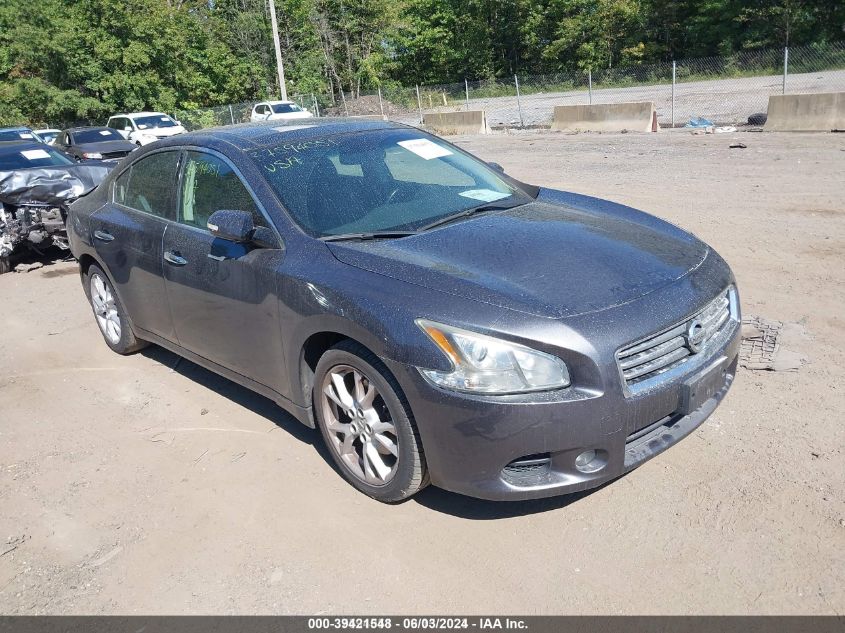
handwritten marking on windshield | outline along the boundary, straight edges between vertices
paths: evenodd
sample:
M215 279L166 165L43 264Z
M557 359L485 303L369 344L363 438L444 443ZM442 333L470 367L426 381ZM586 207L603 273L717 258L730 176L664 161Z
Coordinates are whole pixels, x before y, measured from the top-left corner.
M271 163L261 163L261 166L270 173L274 173L279 169L287 169L296 165L301 165L305 163L298 156L292 155L274 161Z
M297 165L303 165L304 161L300 156L310 150L333 147L339 145L332 139L327 138L323 139L316 139L285 143L281 145L253 150L247 152L259 165L272 174L280 169L287 169Z

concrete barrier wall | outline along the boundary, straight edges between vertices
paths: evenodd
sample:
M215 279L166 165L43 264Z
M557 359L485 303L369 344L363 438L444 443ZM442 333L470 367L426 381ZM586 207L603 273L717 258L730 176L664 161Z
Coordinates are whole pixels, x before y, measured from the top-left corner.
M636 132L645 132L658 131L659 127L656 122L656 114L654 102L631 102L626 103L554 106L552 125L552 130L569 131L589 131L618 132L624 130Z
M444 112L432 113L424 113L423 118L423 125L441 135L458 134L485 134L488 130L485 113L482 109L475 111Z
M765 131L820 131L845 130L845 92L829 93L785 95L773 95L769 97L767 121L764 127Z

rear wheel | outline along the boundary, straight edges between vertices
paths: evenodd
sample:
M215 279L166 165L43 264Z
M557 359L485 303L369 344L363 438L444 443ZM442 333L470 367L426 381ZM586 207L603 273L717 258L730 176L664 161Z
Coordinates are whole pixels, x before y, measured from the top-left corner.
M318 363L315 374L314 403L318 424L334 461L346 479L359 490L380 501L390 503L410 497L428 484L427 470L421 442L406 400L397 382L379 359L363 346L351 341L343 341L325 353Z
M149 345L146 341L139 340L135 335L125 311L110 281L103 271L96 265L91 265L87 272L85 287L88 298L94 312L95 319L103 337L109 347L114 351L120 354L130 354Z

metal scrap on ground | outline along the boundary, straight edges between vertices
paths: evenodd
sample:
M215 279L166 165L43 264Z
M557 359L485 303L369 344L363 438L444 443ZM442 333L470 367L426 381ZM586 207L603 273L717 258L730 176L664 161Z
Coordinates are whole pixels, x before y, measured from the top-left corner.
M800 324L788 324L755 316L749 316L742 319L742 339L739 358L739 364L746 369L755 370L786 371L797 371L802 365L808 361L804 355L786 348L781 345L783 338L782 334L786 333L788 338L794 339L805 336L803 328Z

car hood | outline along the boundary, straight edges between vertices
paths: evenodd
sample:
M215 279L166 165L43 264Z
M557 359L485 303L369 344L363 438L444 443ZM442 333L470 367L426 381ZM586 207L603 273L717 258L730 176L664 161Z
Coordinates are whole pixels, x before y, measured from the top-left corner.
M91 163L21 169L13 171L0 171L0 203L15 206L40 203L61 206L90 192L100 185L114 165L96 161Z
M327 243L335 257L346 264L423 287L523 312L551 318L561 318L597 311L629 302L674 282L701 264L708 252L708 247L698 239L670 224L624 207L630 214L590 210L562 204L537 201L513 209L482 215L409 237L389 240Z
M133 143L125 140L112 140L99 142L78 144L72 148L78 151L91 153L96 152L102 153L119 152L123 151L130 152L138 147Z

